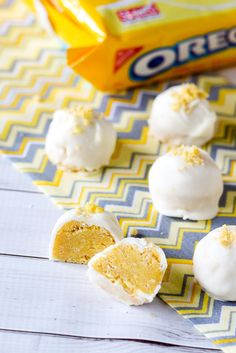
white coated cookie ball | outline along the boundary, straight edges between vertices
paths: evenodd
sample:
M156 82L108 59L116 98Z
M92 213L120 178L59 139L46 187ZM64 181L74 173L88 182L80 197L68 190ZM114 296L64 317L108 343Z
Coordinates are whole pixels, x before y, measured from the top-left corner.
M75 107L70 109L60 110L55 112L46 137L46 143L45 148L49 159L53 164L57 165L60 169L72 171L91 171L96 170L103 166L108 165L112 154L115 148L117 136L116 132L111 122L104 120L99 113L89 109L85 109L82 107Z
M197 220L204 220L214 218L218 211L218 203L223 191L223 183L221 173L213 159L204 151L194 146L182 146L174 148L164 155L158 158L151 167L149 174L149 188L154 206L157 211L167 216L180 217L184 219Z
M195 277L201 286L210 296L223 301L236 301L236 226L231 225L227 226L225 225L222 227L216 228L205 236L197 245L193 258L193 269Z
M159 141L176 145L180 145L180 144L201 146L211 139L214 135L216 122L217 118L215 113L211 109L208 101L207 100L207 93L199 88L194 84L190 83L172 87L163 92L156 97L153 103L149 122L148 120L151 135L155 136Z

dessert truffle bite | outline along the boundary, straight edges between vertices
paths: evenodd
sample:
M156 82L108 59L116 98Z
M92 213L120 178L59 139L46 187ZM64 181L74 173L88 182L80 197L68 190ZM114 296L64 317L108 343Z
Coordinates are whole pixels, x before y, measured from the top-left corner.
M98 169L103 166L108 165L112 154L115 148L117 136L116 132L111 122L105 120L101 114L91 109L86 109L81 106L76 106L76 107L63 110L59 110L55 112L47 134L45 147L46 153L50 161L61 169L71 171L93 171Z
M180 217L184 219L197 220L204 220L214 218L218 211L218 205L220 197L223 191L223 183L221 173L213 159L204 151L195 146L182 146L173 148L167 153L156 160L152 166L149 173L149 188L154 206L157 211L167 216Z
M177 145L183 144L188 145L193 145L201 146L211 139L214 135L216 122L217 118L215 113L211 109L208 101L207 100L207 93L192 83L188 83L169 88L165 91L157 96L154 101L152 107L150 118L148 122L150 127L150 133L162 142Z
M50 252L49 256L51 260L66 262L85 264L92 257L109 246L121 240L123 237L122 231L115 215L92 203L88 203L84 208L81 207L68 211L60 217L55 225L51 235Z
M209 233L197 244L193 259L193 269L195 277L201 286L210 296L223 301L236 301L236 226L231 225L223 226L215 229Z
M90 281L111 295L118 300L129 305L139 305L151 302L159 291L165 271L167 267L167 263L165 255L161 248L154 244L142 239L127 238L116 244L111 246L93 257L88 264L88 274Z

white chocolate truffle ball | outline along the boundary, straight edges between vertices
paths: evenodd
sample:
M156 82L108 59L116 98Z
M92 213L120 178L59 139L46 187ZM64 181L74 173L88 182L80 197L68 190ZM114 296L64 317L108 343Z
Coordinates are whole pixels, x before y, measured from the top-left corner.
M56 261L78 263L82 264L87 263L90 258L107 247L123 239L123 236L121 228L116 217L113 213L105 211L102 207L89 203L84 206L65 212L58 220L53 228L49 250L49 258Z
M112 154L115 148L117 135L115 130L110 122L103 119L100 114L92 110L85 110L82 106L64 110L59 110L54 113L54 117L50 125L48 133L46 137L46 143L45 147L49 160L60 168L65 170L76 171L91 171L96 170L103 166L108 165Z
M216 114L212 111L207 100L207 93L200 89L194 84L189 84L189 83L172 87L157 96L154 101L152 107L150 118L148 122L150 127L150 133L162 142L177 145L183 144L188 145L195 145L200 146L204 144L214 136L216 120L217 120Z
M158 158L151 167L149 174L149 188L154 206L157 211L167 216L180 217L184 219L197 220L204 220L214 218L218 211L218 203L223 191L223 183L221 173L213 159L204 151L194 146L182 146L174 148L164 155Z
M99 287L118 300L129 305L139 305L151 302L159 291L165 271L167 267L167 263L165 255L161 248L154 244L142 239L127 238L116 244L111 246L93 257L88 264L88 275L91 282Z
M236 226L231 225L227 226L225 225L222 227L216 228L205 236L197 245L193 258L193 269L195 277L201 286L210 296L223 301L236 301Z

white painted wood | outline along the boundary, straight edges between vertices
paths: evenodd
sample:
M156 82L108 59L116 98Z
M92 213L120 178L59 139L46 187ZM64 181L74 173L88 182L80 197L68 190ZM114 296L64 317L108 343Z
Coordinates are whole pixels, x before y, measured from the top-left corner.
M31 182L30 178L25 174L21 173L14 168L12 163L6 158L4 156L0 156L0 188L18 190L22 190L34 192L39 193L41 193Z
M17 352L33 352L32 344L37 352L80 352L108 352L112 349L129 353L147 345L149 352L165 353L167 348L163 346L153 346L145 343L113 342L108 341L102 342L87 340L79 341L66 336L71 334L81 336L92 337L153 339L157 341L181 345L212 348L211 343L203 338L191 325L158 299L153 304L138 308L129 308L113 301L102 293L91 287L87 281L84 273L85 269L81 266L52 263L46 260L21 258L21 256L38 257L46 258L48 254L48 244L52 227L57 218L61 213L46 196L39 194L31 183L30 179L15 170L9 162L4 159L0 158L0 234L0 253L9 254L17 256L0 256L0 269L1 273L0 290L0 329L9 329L64 334L65 338L43 335L6 332L0 333L0 352L5 353ZM195 353L206 352L201 349L170 347L168 353L177 352Z
M178 316L163 303L156 300L152 303L141 307L129 307L115 301L101 291L91 286L86 277L86 266L51 262L47 260L9 256L0 256L0 271L1 275L0 288L1 311L0 320L0 328L18 330L88 337L121 338L129 338L169 343L177 345L211 348L213 346L192 328L190 323Z
M153 344L140 342L119 340L83 339L69 338L49 335L29 334L9 332L0 332L1 353L31 353L35 352L40 353L109 353L137 353L141 352L156 353L220 353L220 350L211 350L199 348L195 348L176 346L168 346L160 344Z
M0 253L13 254L42 257L48 257L48 245L52 228L62 211L57 209L50 201L49 198L44 195L4 190L0 190L0 235Z

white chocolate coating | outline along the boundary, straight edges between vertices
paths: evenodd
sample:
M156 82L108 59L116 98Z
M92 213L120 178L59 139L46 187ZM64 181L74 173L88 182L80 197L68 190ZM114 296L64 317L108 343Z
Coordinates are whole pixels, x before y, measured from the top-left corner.
M64 213L57 221L52 231L50 244L49 247L49 256L50 260L53 260L53 247L57 233L62 226L71 221L77 221L85 224L89 226L95 225L105 229L109 231L109 232L114 238L115 242L118 242L124 238L120 225L116 217L113 213L105 211L103 212L95 213L81 214L77 214L77 210L73 209Z
M54 117L50 125L46 140L45 149L49 159L52 163L57 165L60 169L75 171L79 171L83 170L90 171L96 170L103 166L108 165L112 154L115 148L117 135L115 130L110 122L99 118L99 114L93 111L93 116L89 123L84 126L83 111L76 116L73 110L59 110L54 113Z
M218 209L218 205L220 197L223 191L223 183L221 173L213 159L204 151L199 149L203 161L202 165L187 165L183 157L178 155L174 155L171 151L160 157L155 161L150 170L149 175L149 189L155 209L159 212L167 216L176 217L182 217L183 219L200 220L210 219L216 216ZM187 149L192 147L184 147Z
M221 243L220 238L223 227L216 228L205 236L197 245L193 258L193 269L195 277L201 286L210 296L223 301L236 301L236 226L226 226L231 231L235 238L233 242L227 246Z
M90 281L97 286L112 296L116 299L128 305L140 305L152 302L154 298L157 294L161 287L161 285L156 286L156 287L152 294L148 294L141 291L137 290L134 295L127 293L122 286L118 281L112 282L101 274L94 270L93 264L97 259L102 257L120 244L120 243L131 244L138 247L142 250L148 246L148 242L144 239L126 238L119 243L111 246L106 249L100 253L96 254L88 263L88 269L87 273ZM162 249L155 245L156 250L159 255L161 259L160 266L164 274L167 267L167 263L165 255Z
M183 144L188 145L194 145L201 146L211 139L214 135L216 122L217 118L215 113L211 109L209 103L206 99L196 99L190 103L190 111L186 111L182 106L177 112L173 108L175 101L175 93L179 94L181 90L186 84L185 84L172 87L163 92L156 97L153 103L149 121L150 133L161 142L177 145Z

